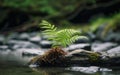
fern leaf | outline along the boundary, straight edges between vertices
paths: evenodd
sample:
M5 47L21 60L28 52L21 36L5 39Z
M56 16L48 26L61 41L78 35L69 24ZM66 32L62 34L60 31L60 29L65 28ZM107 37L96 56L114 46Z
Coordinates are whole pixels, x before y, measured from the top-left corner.
M57 27L56 27L48 22L43 20L41 24L39 24L43 27L40 27L46 29L42 32L50 37L47 39L50 40L54 42L53 45L53 46L57 46L62 45L60 46L66 47L66 46L71 44L77 40L81 38L87 38L84 36L80 36L80 32L73 29L65 29L57 31Z

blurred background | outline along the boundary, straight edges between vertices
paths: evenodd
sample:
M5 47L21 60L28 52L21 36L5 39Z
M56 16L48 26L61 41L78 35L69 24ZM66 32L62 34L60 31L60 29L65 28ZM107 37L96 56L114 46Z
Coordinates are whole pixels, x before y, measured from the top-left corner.
M84 75L81 72L86 73L88 74L85 74L86 75L90 74L90 75L109 75L107 74L114 75L119 75L120 73L120 67L119 69L120 63L120 0L0 0L0 75L17 75L21 74L26 75L37 75L40 73L36 73L38 72L43 73L41 72L45 73L40 75L75 75L73 74L79 75ZM42 35L40 32L42 30L40 27L41 20L45 20L55 25L60 29L65 28L72 28L77 29L82 32L83 35L88 37L89 39L88 40L84 39L80 39L76 40L76 42L71 45L67 47L68 50L83 49L96 52L100 52L102 54L106 56L107 55L114 58L108 60L101 63L98 62L98 66L102 65L107 65L107 67L111 67L115 66L119 67L116 70L116 68L111 72L104 72L110 70L108 69L103 70L99 67L94 67L97 63L92 63L93 67L86 69L86 67L76 67L71 68L70 66L70 71L66 71L66 69L62 69L56 70L56 68L54 69L44 69L40 69L36 72L36 71L34 68L34 71L29 68L27 63L31 60L34 56L42 54L46 51L44 50L51 48L53 42L46 40L49 36ZM91 66L90 62L87 65ZM8 64L13 65L9 66L8 67ZM28 67L24 67L22 66L27 66ZM95 74L91 74L92 73L96 73ZM16 66L12 66L15 65L18 65Z
M40 27L38 26L41 21L42 20L46 20L60 27L73 27L80 28L84 26L87 31L88 29L86 28L89 28L93 30L97 30L95 29L100 25L105 24L103 23L108 22L109 24L113 23L113 24L108 26L110 26L110 29L112 25L115 29L116 25L119 30L120 26L115 22L119 22L120 16L120 0L69 0L71 1L67 0L62 1L60 0L0 0L0 32L7 33L17 31L17 32L30 31L36 31L40 30ZM109 27L108 28L109 30Z

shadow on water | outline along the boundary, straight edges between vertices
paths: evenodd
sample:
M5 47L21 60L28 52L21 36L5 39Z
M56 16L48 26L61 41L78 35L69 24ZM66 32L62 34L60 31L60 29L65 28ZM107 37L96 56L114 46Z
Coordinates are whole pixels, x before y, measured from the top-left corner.
M0 69L0 75L120 75L120 68L115 68L117 67L113 68L112 69L111 67L112 71L99 71L90 73L86 73L78 70L72 70L71 68L71 70L67 68L63 68L59 67L60 68L56 67L50 67L44 68L46 67L42 68L31 68L27 67L15 66L1 66Z

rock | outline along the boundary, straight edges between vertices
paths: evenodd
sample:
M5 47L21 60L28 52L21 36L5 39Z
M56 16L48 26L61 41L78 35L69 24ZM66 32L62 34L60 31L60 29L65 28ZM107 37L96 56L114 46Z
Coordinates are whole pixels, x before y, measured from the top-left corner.
M101 68L96 66L91 66L89 67L74 67L66 68L66 70L75 71L77 71L88 74L91 74L95 73L99 71L112 71L112 69L105 68Z
M42 40L44 41L40 41L40 44L41 48L51 48L52 44L52 42L50 41Z
M96 33L96 38L100 40L103 40L102 35L102 34L104 30L106 25L108 25L108 22L102 24L97 28Z
M106 36L104 39L104 41L108 41L113 42L120 43L120 32L118 33L111 33L111 34Z
M6 41L5 40L5 36L4 35L0 35L0 45L3 45Z
M118 45L115 43L107 42L105 43L94 43L92 44L92 48L91 49L95 52L103 52L108 50Z
M11 33L7 38L9 40L18 40L19 36L19 34L15 32Z
M41 38L42 40L46 40L50 37L47 35L41 34Z
M88 41L88 42L96 40L96 35L91 32L87 32L86 35L88 37L90 41Z
M5 51L9 48L8 47L7 45L3 45L1 46L0 47L0 51Z
M108 55L113 58L118 57L120 57L120 46L118 46L116 47L111 49L107 51Z
M10 40L9 42L8 40L8 45L13 49L15 50L21 48L41 48L39 46L28 41L24 41L14 40Z
M41 42L41 37L39 36L35 36L30 38L29 37L29 41L34 43L39 44L40 40Z
M29 38L29 34L27 33L21 33L19 36L19 40L28 40Z
M89 43L90 41L91 40L84 38L82 38L77 40L73 43L76 44L85 43Z
M73 50L80 49L91 50L91 48L90 44L86 43L82 43L84 44L75 44L71 45L66 49L70 51Z
M5 51L0 51L0 62L4 62L4 64L18 65L22 65L21 66L23 65L26 66L24 65L28 66L28 62L36 55L40 55L43 54L43 50L42 52L40 48L38 49L34 49L24 48L22 49L17 49L13 51L9 50Z
M41 33L39 32L30 32L29 35L30 37L34 37L38 35L41 36L39 34Z
M40 49L28 49L24 48L26 49L22 48L24 49L18 49L24 51L22 52L22 56L34 56L41 55L45 52Z

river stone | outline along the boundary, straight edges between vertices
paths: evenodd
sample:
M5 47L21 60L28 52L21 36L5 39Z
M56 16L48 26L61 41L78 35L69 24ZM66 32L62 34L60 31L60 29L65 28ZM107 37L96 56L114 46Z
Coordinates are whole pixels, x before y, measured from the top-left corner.
M92 41L96 40L96 35L91 32L87 32L85 35L89 38L90 41Z
M66 70L75 71L77 71L88 74L91 74L95 73L99 71L112 71L112 69L105 68L101 68L96 66L91 66L89 67L74 67L66 68Z
M5 42L5 36L4 35L0 35L0 45L3 45Z
M11 51L11 50L7 50L7 51L0 51L0 62L5 62L6 64L11 64L11 65L25 65L28 66L28 63L30 62L31 59L34 57L36 57L34 55L41 55L43 53L43 51L41 51L40 47L39 49L28 49L29 48L17 49L17 50ZM32 55L33 54L33 55Z
M47 35L41 34L41 38L42 40L46 40L50 37Z
M34 43L39 44L40 40L41 42L41 37L39 36L33 36L35 37L31 37L30 36L29 41Z
M92 44L92 48L91 49L95 52L103 52L108 50L118 45L115 43L107 42L105 43L94 43Z
M28 41L24 41L16 40L10 40L8 43L8 44L11 48L15 50L15 49L24 48L41 48L39 46Z
M90 41L91 40L84 38L82 38L77 40L73 43L76 44L85 43L89 43Z
M14 33L9 34L7 38L9 40L18 40L19 36L20 35L16 32L12 32Z
M24 51L22 52L22 56L35 56L45 54L43 53L45 52L40 49L30 49L25 48L21 49L18 49Z
M52 44L52 42L51 41L43 40L39 42L41 43L40 44L41 48L51 48Z
M91 50L91 47L89 43L83 43L81 44L73 44L68 47L67 46L67 50L72 51L73 50L80 49Z
M120 57L120 46L118 46L116 47L111 49L107 51L108 55L111 57Z
M29 38L29 34L27 33L21 33L19 36L19 40L28 40Z
M6 51L9 47L6 45L1 45L0 47L0 51Z
M30 37L34 37L38 35L40 36L40 32L30 32L29 35Z
M104 40L105 41L109 41L113 42L120 43L120 32L116 33L111 33L109 36L108 34Z

